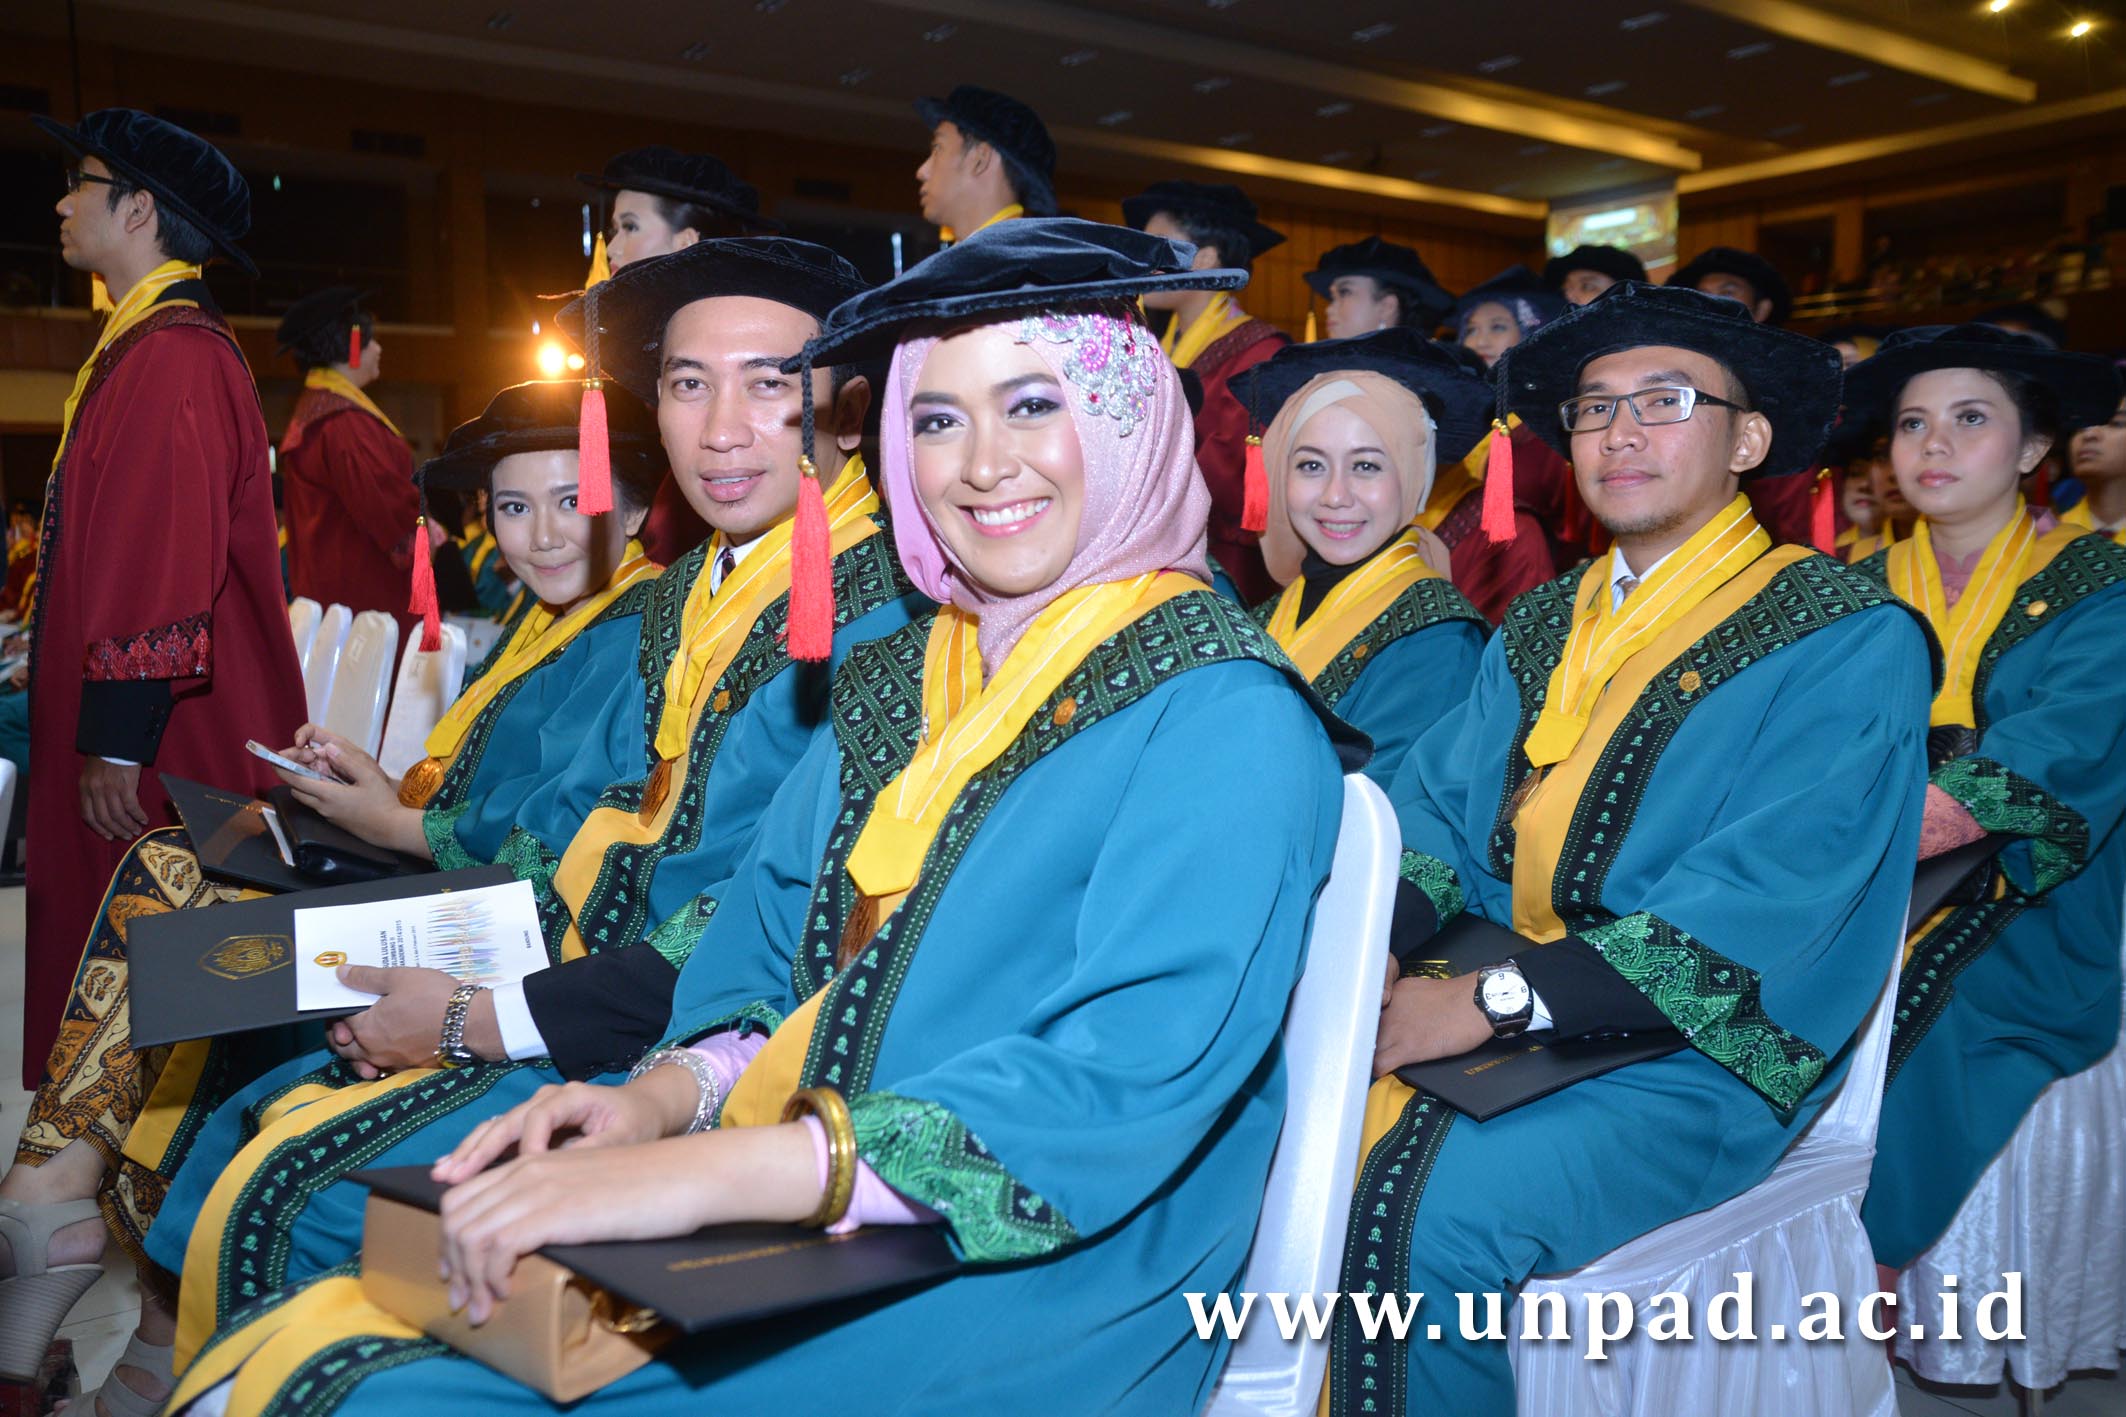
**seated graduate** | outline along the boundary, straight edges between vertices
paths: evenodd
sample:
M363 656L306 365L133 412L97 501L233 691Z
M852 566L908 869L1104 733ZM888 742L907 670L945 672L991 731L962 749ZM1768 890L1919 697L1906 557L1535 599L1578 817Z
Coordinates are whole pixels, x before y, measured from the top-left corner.
M1428 336L1454 308L1454 297L1439 283L1416 249L1373 236L1326 250L1304 277L1309 287L1326 302L1325 325L1329 339L1347 339L1385 329L1407 327Z
M1057 219L993 225L837 313L813 354L847 359L894 338L881 441L898 550L918 582L947 604L933 619L856 651L836 681L833 720L787 783L683 975L667 1038L626 1083L545 1089L442 1161L449 1285L477 1323L491 1317L518 1257L552 1241L667 1235L734 1220L942 1224L966 1267L935 1287L874 1304L797 1312L743 1343L682 1341L570 1411L1197 1412L1205 1404L1225 1347L1195 1339L1183 1291L1225 1291L1240 1277L1285 1105L1279 1022L1299 971L1312 901L1328 874L1340 816L1338 736L1353 759L1364 753L1242 611L1206 586L1208 508L1176 377L1129 297L1239 272L1190 270L1189 246L1117 228ZM365 1304L357 1279L335 1274L253 1311L187 1372L177 1407L233 1378L228 1411L549 1410L544 1398Z
M1879 1262L1900 1269L1938 1238L2040 1092L2054 1080L2092 1066L2115 1046L2119 1032L2121 899L2126 872L2126 679L2118 672L2118 645L2126 633L2126 547L2026 505L2022 485L2067 429L2104 420L2119 401L2119 376L2104 359L2060 352L2027 335L1974 323L1897 332L1848 375L1849 399L1888 421L1896 479L1921 516L1911 536L1856 566L1926 615L1946 655L1945 681L1930 710L1931 775L1920 854L1930 857L1991 833L2006 843L1971 892L1917 927L1903 969L1873 1173L1862 1211Z
M624 394L610 402L610 444L618 506L613 516L583 517L574 511L580 382L505 388L420 471L425 487L493 486L503 553L541 596L541 606L478 672L430 736L430 758L397 784L352 743L307 724L288 754L343 774L347 783L321 784L283 774L304 801L366 840L411 854L487 860L514 823L543 817L567 832L587 814L595 796L554 794L537 775L531 746L558 729L565 734L632 664L647 587L657 571L631 539L665 466L653 416ZM94 1282L107 1228L150 1278L139 1340L128 1356L130 1386L158 1402L169 1386L169 1317L143 1246L171 1182L216 1107L267 1070L317 1046L316 1029L276 1029L137 1052L132 1047L127 928L139 915L260 895L205 877L184 828L166 828L144 834L121 863L85 949L59 1035L17 1144L16 1163L0 1186L0 1210L37 1237L13 1279L0 1282L0 1329L48 1344L70 1305ZM443 1021L439 997L426 1024L432 1034Z
M1883 986L1910 889L1924 779L1923 706L1932 690L1927 637L1914 616L1875 584L1805 547L1771 548L1738 484L1809 465L1838 406L1838 356L1822 344L1749 321L1740 306L1693 291L1622 283L1536 333L1507 356L1503 386L1514 410L1571 459L1585 502L1617 539L1609 556L1519 599L1486 649L1473 693L1418 741L1391 786L1406 849L1396 951L1407 963L1382 1015L1342 1289L1402 1295L1510 1294L1530 1275L1574 1268L1659 1225L1734 1196L1765 1177L1845 1074L1850 1044ZM1670 1026L1684 1034L1685 1049L1588 1079L1476 1123L1398 1080L1392 1070L1535 1029L1566 1037ZM1512 1414L1516 1403L1507 1345L1497 1341L1368 1339L1340 1305L1331 1342L1328 1412ZM1529 940L1506 964L1442 981L1417 971L1428 916L1444 924L1466 909Z
M780 372L836 305L866 288L855 268L823 247L776 237L719 238L629 266L561 315L564 328L583 331L592 368L653 404L677 485L716 533L652 583L634 655L593 687L604 695L571 729L526 742L533 793L596 804L564 831L521 812L491 856L536 886L549 955L559 965L489 991L428 969L367 971L363 986L383 995L331 1047L276 1068L218 1111L195 1144L150 1238L149 1256L185 1277L177 1336L180 1361L237 1307L273 1287L349 1257L359 1242L361 1192L340 1178L428 1128L434 1158L485 1117L503 1109L508 1063L547 1059L565 1077L589 1077L631 1061L659 1037L678 975L776 792L827 717L833 670L853 645L897 631L928 605L897 567L858 447L870 386L859 375L823 367L804 379ZM440 867L480 863L455 834L433 833ZM806 444L815 417L839 470L815 476ZM579 500L589 501L597 479L586 472Z
M1876 539L1884 524L1881 504L1875 493L1876 464L1887 456L1887 441L1880 426L1844 410L1826 442L1822 458L1832 482L1836 511L1832 552L1850 563L1856 559L1855 546Z
M1426 506L1439 461L1453 465L1488 425L1492 387L1413 329L1393 328L1363 336L1291 346L1235 379L1236 396L1248 407L1277 410L1262 441L1270 507L1262 545L1268 571L1285 589L1253 613L1341 718L1372 737L1376 752L1368 770L1384 787L1418 735L1466 694L1491 625L1445 577L1447 550L1414 519Z
M2100 532L2126 546L2126 400L2122 400L2107 420L2078 431L2071 440L2068 472L2082 485L2082 497L2060 515L2062 523Z

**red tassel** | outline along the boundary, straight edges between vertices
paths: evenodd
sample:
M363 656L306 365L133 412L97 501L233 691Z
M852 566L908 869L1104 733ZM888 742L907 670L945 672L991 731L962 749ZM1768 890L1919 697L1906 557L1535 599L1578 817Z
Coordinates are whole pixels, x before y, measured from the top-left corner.
M1251 434L1245 439L1243 505L1241 517L1242 530L1259 535L1266 530L1268 518L1268 483L1260 437Z
M1812 496L1811 523L1811 541L1817 551L1827 554L1835 554L1837 497L1832 476L1827 468L1819 468Z
M787 646L793 660L823 662L831 656L835 602L832 578L830 535L822 487L813 464L809 458L802 459L800 487L795 513L791 546L792 581L789 605Z
M356 324L350 327L348 358L347 362L350 367L357 366L360 362L362 350L362 334L360 325Z
M421 652L430 653L441 648L441 619L432 561L435 549L428 532L427 518L423 517L417 521L412 548L411 592L408 606L409 612L422 618Z
M579 411L579 471L577 510L588 517L613 511L607 412L600 380L588 380L585 384Z
M1514 540L1518 531L1514 511L1514 463L1509 429L1503 421L1494 420L1489 451L1481 512L1481 528L1487 540L1495 544Z

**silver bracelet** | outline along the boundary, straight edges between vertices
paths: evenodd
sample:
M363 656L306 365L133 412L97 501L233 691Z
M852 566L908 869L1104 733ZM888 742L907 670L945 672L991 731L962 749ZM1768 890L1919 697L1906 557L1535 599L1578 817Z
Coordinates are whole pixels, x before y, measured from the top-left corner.
M697 1085L697 1103L694 1115L683 1134L690 1135L706 1130L716 1115L721 1102L721 1084L712 1063L701 1053L686 1048L665 1048L652 1053L638 1062L630 1072L629 1082L636 1081L658 1066L668 1064L682 1066L692 1074Z

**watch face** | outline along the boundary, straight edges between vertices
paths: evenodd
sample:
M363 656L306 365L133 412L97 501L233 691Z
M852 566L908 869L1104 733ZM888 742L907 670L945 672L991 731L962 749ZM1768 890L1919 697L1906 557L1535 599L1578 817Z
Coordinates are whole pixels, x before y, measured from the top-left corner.
M1524 978L1515 970L1499 970L1483 976L1481 994L1486 1010L1497 1016L1510 1016L1518 1013L1529 1005L1530 993Z

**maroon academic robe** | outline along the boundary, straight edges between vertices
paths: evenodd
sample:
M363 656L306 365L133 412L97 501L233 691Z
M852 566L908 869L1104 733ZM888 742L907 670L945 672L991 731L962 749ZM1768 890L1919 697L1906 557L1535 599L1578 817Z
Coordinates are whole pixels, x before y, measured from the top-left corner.
M1290 340L1267 321L1251 319L1210 344L1191 364L1203 387L1202 406L1195 420L1197 460L1213 501L1209 525L1209 550L1229 574L1247 604L1258 604L1280 589L1268 573L1259 548L1259 534L1244 530L1241 523L1245 497L1245 456L1249 414L1230 389L1230 381L1243 371L1269 359Z
M710 528L684 497L672 475L667 474L659 483L640 536L647 557L660 565L671 565L709 539Z
M1513 598L1556 577L1552 547L1539 520L1516 500L1514 538L1493 544L1481 530L1483 486L1468 489L1435 530L1450 552L1450 580L1496 626Z
M1817 470L1812 467L1802 472L1755 478L1744 483L1742 489L1750 500L1754 516L1776 544L1812 545L1813 496L1817 483Z
M158 771L238 790L262 790L276 781L244 748L246 738L284 746L305 718L303 689L282 588L263 419L248 369L221 319L205 310L173 305L150 314L99 356L48 487L32 645L31 731L41 769L29 778L24 1086L35 1086L50 1049L91 922L128 842L105 842L81 818L78 784L84 754L140 761L140 805L152 826L174 821Z
M418 619L408 613L412 542L420 512L409 447L398 434L367 410L329 390L306 388L299 399L280 446L280 467L288 532L288 585L291 596L306 596L325 606L342 603L355 612L380 609L398 618L403 646Z

